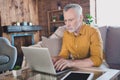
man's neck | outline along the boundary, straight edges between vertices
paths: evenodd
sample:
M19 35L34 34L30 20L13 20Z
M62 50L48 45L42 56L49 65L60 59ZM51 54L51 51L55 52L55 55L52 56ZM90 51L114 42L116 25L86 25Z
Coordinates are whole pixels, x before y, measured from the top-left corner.
M76 36L79 34L80 30L81 27L79 27L74 33L75 37Z

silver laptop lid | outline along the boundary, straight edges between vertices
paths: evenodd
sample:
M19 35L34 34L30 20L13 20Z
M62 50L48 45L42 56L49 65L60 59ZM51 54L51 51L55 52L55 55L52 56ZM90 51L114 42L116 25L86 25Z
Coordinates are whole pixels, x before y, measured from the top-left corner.
M48 48L42 48L28 47L22 47L22 50L27 62L29 63L30 67L34 70L38 71L52 74L56 74L56 72L54 68L54 66L52 62L52 60L50 54L48 50Z

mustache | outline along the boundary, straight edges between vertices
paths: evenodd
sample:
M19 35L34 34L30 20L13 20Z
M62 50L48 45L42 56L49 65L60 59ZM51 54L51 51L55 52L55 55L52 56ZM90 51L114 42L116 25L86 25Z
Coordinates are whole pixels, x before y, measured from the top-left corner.
M66 29L74 29L70 26L65 26Z

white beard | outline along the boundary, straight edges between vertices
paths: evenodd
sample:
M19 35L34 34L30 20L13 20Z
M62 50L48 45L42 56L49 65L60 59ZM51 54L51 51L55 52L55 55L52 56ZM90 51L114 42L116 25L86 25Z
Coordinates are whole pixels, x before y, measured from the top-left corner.
M70 28L66 26L66 30L71 33L73 33L77 32L79 28L81 25L81 23L80 23L75 26L77 27L74 27Z

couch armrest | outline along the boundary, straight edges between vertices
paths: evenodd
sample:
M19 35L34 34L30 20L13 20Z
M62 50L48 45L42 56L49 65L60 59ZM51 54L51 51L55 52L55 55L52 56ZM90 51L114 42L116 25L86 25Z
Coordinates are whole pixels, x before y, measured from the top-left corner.
M100 68L104 69L105 68L109 68L109 67L106 61L104 59L103 62L100 67Z

